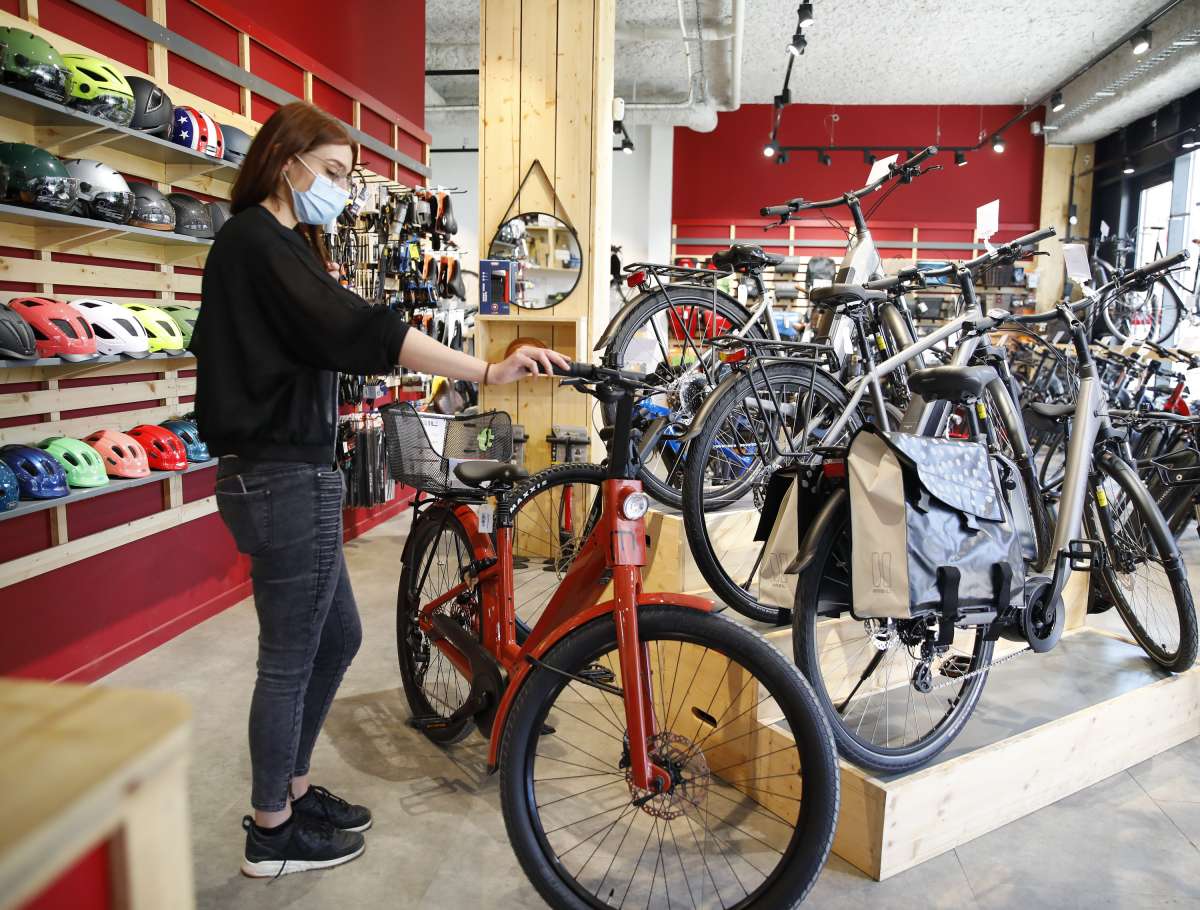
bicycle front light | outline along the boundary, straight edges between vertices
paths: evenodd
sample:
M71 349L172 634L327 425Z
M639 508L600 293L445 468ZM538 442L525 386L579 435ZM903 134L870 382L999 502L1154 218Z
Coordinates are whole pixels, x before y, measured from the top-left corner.
M620 510L623 517L627 520L633 521L642 519L648 511L650 503L649 497L643 492L631 492L622 501Z

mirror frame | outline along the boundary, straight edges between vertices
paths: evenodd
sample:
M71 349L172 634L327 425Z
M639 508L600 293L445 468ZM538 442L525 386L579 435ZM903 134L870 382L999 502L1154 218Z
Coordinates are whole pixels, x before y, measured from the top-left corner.
M525 310L536 311L548 310L564 302L576 291L582 278L584 261L582 244L574 227L555 214L538 210L519 212L507 218L498 225L489 242L487 259L491 259L492 247L497 241L500 230L505 224L525 216L542 216L553 218L563 228L569 231L579 251L580 265L576 273L574 282L561 299L555 303L542 306L528 306L514 301L513 305Z

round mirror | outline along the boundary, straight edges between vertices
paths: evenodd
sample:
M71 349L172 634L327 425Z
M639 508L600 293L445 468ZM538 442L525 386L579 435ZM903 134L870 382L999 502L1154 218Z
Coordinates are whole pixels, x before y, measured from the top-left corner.
M555 216L545 213L535 212L518 214L501 225L492 240L488 253L489 259L508 260L518 263L517 280L512 302L522 308L543 309L555 306L568 296L578 284L582 268L581 249L575 230Z

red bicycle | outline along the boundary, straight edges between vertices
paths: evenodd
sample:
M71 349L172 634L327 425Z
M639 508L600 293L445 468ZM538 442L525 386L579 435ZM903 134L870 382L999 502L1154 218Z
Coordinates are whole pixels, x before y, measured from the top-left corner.
M641 571L647 561L646 510L632 428L634 399L645 395L645 376L575 363L568 382L616 409L603 478L589 504L580 473L554 468L533 477L508 462L512 426L501 412L451 420L442 426L404 406L385 411L392 471L397 479L435 494L420 506L404 550L397 609L398 660L415 727L436 743L454 743L476 728L490 739L489 770L500 770L502 804L508 835L523 869L542 897L554 907L793 907L804 899L825 863L836 823L840 784L831 733L811 689L792 664L755 632L712 612L711 602L692 595L644 592ZM573 505L549 510L561 525L545 534L530 534L526 504L553 486ZM552 574L556 588L534 620L518 620L524 597ZM514 539L542 540L540 554L528 543L514 561Z

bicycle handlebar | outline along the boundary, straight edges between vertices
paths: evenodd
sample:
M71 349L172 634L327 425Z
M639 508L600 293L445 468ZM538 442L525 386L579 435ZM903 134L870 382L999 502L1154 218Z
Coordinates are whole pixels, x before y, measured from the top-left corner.
M799 211L821 209L844 205L852 198L856 199L871 194L889 181L910 171L938 152L937 146L928 146L902 163L891 165L886 174L872 183L858 189L827 200L807 201L801 197L797 197L783 204L762 207L759 214L765 217L783 217Z
M648 380L650 375L633 371L613 369L583 362L572 361L570 366L566 371L555 366L553 375L590 382L611 382L632 387L646 387L652 385Z
M914 266L901 270L894 276L868 282L863 286L872 290L891 290L906 282L918 279L924 280L955 274L960 267L975 273L986 267L1010 259L1014 260L1024 253L1026 248L1034 246L1044 240L1056 235L1054 227L1047 227L1015 239L960 265L952 263L936 268L924 269Z
M1122 274L1114 283L1121 287L1142 282L1162 272L1176 267L1187 261L1190 256L1188 250L1182 249L1177 252L1141 267Z

